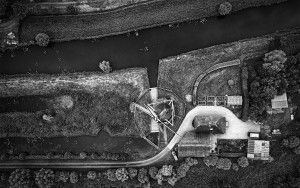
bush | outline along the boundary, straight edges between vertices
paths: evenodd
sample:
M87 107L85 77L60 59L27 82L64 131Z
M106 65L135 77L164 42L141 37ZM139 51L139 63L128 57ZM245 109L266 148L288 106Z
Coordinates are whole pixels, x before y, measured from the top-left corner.
M47 34L43 33L38 33L40 34L37 34L35 38L36 42L36 44L40 46L45 47L49 44L50 40L50 38Z
M73 14L78 14L79 12L78 8L73 5L68 5L66 11L68 12L66 13Z
M109 61L103 61L99 63L99 68L105 73L110 73L112 70L111 66Z
M110 169L108 169L105 173L106 177L107 175L108 180L113 181L117 181L116 172L116 170Z
M149 181L149 177L147 175L147 169L143 168L141 168L140 170L139 168L138 177L138 181L143 184L146 183L150 182Z
M40 170L36 172L35 181L38 186L38 187L43 188L51 188L54 184L54 172L52 170L48 169L43 169L44 168L40 169Z
M18 188L22 187L27 188L31 187L30 184L31 184L30 179L30 170L28 169L15 169L10 175L8 181L11 188Z
M291 136L290 138L289 136L289 147L292 148L297 148L295 147L299 146L300 142L300 139L299 138L295 136Z
M232 10L232 6L230 2L225 2L221 4L220 5L218 11L220 15L225 16L223 15L228 15Z
M78 182L79 178L77 173L75 172L71 172L70 175L69 179L70 177L70 183L74 184Z
M232 163L232 168L234 171L238 171L239 169L239 165L236 163Z
M88 155L86 154L88 153L82 152L79 154L79 158L82 159L86 159Z
M149 174L152 179L156 179L156 176L158 172L158 168L156 167L150 167L149 170Z
M124 182L124 181L128 180L129 176L128 175L128 171L124 168L120 168L116 170L116 176L117 180Z
M272 73L277 73L283 70L285 66L285 63L287 60L285 52L284 52L281 50L274 50L270 52L265 54L263 66L263 68L271 72Z
M219 158L217 162L216 168L226 170L230 170L231 166L231 164L232 164L230 159L226 158Z
M69 178L69 176L70 176L68 172L62 171L60 171L56 173L56 178L58 182L61 182L66 183Z
M190 167L187 163L181 163L179 167L177 169L177 175L178 179L183 178L185 177L187 172L189 171Z
M128 170L129 174L129 177L132 179L137 176L138 172L138 170L133 168L129 168Z
M218 156L212 155L214 156L208 156L204 158L203 157L203 161L208 167L211 166L215 166L217 164L218 160Z
M95 180L97 176L96 172L94 171L89 171L87 174L87 178L91 180Z
M244 168L248 166L249 166L249 162L247 157L242 157L238 158L238 165Z
M173 172L173 166L171 165L163 165L161 169L160 170L163 176L171 176Z
M185 161L189 166L193 166L198 164L198 163L197 159L189 157L185 159Z

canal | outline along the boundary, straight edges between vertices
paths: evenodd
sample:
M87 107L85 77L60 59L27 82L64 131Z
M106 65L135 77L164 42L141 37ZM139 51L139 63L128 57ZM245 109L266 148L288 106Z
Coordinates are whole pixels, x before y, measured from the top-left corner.
M39 73L56 73L86 71L95 71L99 70L98 63L103 60L107 60L111 62L114 70L132 67L147 67L151 86L156 86L159 59L166 57L217 44L230 42L246 38L259 36L281 30L300 26L300 0L289 0L288 2L268 7L253 8L244 10L225 17L219 17L209 18L203 23L198 20L171 26L164 26L156 28L142 30L138 32L138 36L134 33L108 37L90 40L65 42L52 44L45 48L33 46L12 51L6 51L0 58L0 74Z

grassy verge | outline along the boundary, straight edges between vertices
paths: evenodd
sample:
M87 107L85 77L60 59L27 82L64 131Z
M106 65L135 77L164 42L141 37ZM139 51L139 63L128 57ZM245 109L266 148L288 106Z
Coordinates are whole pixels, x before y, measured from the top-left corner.
M26 43L33 40L36 35L41 32L46 33L49 35L52 41L65 41L79 39L84 39L100 37L117 34L124 33L135 30L173 23L180 22L218 15L218 6L224 1L220 0L213 0L215 1L205 0L198 1L190 0L175 0L171 1L161 0L159 1L151 1L133 6L126 7L104 12L87 14L75 15L45 16L34 16L26 18L21 25L20 34L20 38L21 42ZM246 1L234 0L229 1L233 6L232 11L236 11L251 7L260 6L283 2L284 0L250 0Z
M18 96L27 95L42 95L45 99L41 98L40 100L46 100L47 107L43 110L39 110L34 112L9 112L0 114L0 137L45 137L64 136L97 135L100 131L104 130L112 136L139 136L139 130L133 121L133 117L129 109L130 102L134 101L142 90L149 88L146 69L133 69L131 70L116 72L111 74L97 75L96 73L74 74L66 76L59 76L41 75L22 77L15 77L0 80L0 89L2 97L6 97L13 96L15 101Z

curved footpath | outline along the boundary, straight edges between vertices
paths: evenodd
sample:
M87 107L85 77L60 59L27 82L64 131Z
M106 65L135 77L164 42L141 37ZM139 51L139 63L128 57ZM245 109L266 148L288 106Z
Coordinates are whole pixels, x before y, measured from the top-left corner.
M229 128L231 126L242 125L246 126L247 124L236 117L234 113L228 109L224 107L218 106L198 106L188 112L177 132L168 145L159 153L155 156L146 160L125 162L101 162L97 161L75 162L40 162L36 161L28 162L10 162L0 163L0 169L19 168L70 168L92 169L93 168L108 168L131 167L138 167L147 166L153 164L162 160L173 148L181 139L186 133L193 130L192 122L196 116L203 115L212 115L212 114L221 116L225 117L229 124ZM241 134L241 139L243 136Z

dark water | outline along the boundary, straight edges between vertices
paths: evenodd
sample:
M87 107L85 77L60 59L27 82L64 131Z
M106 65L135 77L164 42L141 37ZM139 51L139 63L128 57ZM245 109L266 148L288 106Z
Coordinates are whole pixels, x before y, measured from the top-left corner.
M113 36L95 40L75 41L52 44L46 48L34 46L29 47L27 52L21 49L12 52L8 50L0 59L0 74L7 74L30 73L54 73L84 71L93 71L98 70L98 62L104 60L109 60L115 70L132 67L147 67L149 74L151 87L156 85L159 59L170 56L213 45L237 40L246 38L259 36L281 30L300 26L300 0L289 0L288 2L270 7L263 7L244 10L225 17L208 18L208 21L204 24L198 21L194 21L189 23L183 23L170 28L166 26L139 31L139 37L132 34L129 37L126 35Z

